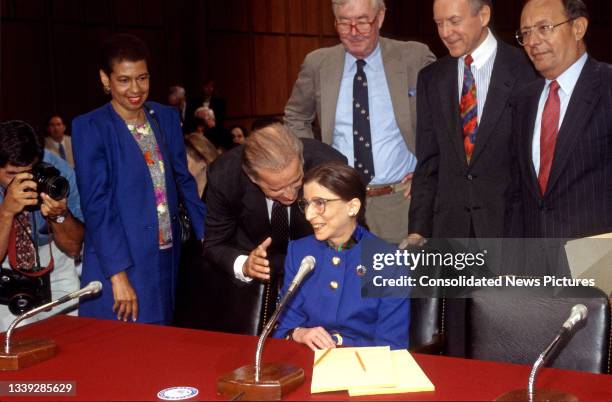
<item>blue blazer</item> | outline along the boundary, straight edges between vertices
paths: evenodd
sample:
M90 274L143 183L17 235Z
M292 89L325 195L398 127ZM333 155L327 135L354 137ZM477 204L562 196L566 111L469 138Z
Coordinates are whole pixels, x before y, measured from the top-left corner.
M328 246L326 242L319 241L312 235L289 243L288 251L285 263L285 274L283 288L280 294L284 295L297 272L303 258L308 255L314 256L316 263L314 271L305 279L294 295L281 315L274 337L282 338L286 336L289 330L299 327L310 327L322 326L332 335L336 333L341 335L344 346L382 346L389 345L393 349L408 348L408 332L410 317L409 302L407 298L362 298L361 293L362 280L355 269L361 264L370 266L371 264L362 261L361 239L379 239L359 225L352 236L359 242L348 250L338 251ZM329 285L333 280L339 285L335 290ZM338 266L333 264L334 258L339 262Z
M165 175L169 208L172 220L173 242L170 267L161 265L158 238L158 221L152 180L141 150L124 122L109 103L93 111L74 119L72 129L73 142L77 179L86 226L82 281L100 280L103 284L102 296L82 301L80 315L112 319L116 316L112 311L113 299L112 287L109 277L124 270L137 294L139 309L138 322L161 322L169 320L168 311L172 311L173 296L180 253L180 225L177 218L178 205L180 196L191 219L196 236L201 239L204 234L205 206L198 196L195 182L187 169L185 150L178 115L173 108L147 101L147 106L154 111L162 134L148 113L147 117L153 129L165 163Z

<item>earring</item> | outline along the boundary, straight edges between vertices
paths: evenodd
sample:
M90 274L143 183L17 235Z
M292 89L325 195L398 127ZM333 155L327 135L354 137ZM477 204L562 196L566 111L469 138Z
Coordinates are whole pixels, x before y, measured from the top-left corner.
M111 91L110 86L103 86L103 90L106 94L110 94Z
M357 214L353 211L350 211L349 213L349 217L353 217Z

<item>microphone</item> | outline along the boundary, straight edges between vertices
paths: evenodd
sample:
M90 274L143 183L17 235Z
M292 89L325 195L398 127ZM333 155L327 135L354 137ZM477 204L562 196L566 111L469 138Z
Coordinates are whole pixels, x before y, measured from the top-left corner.
M6 354L9 354L11 349L11 336L13 331L20 322L41 312L65 303L71 300L85 296L95 294L101 291L102 287L102 283L98 281L91 281L88 285L81 289L73 292L58 299L42 305L26 312L17 317L11 324L6 332L5 339L5 345L4 349Z
M561 339L570 334L570 333L577 324L587 318L587 307L583 304L577 304L572 307L569 318L564 322L559 332L553 340L543 352L539 356L533 366L529 376L528 389L528 395L530 401L534 400L535 392L534 386L538 372L548 360L553 351L559 344Z
M259 383L261 371L261 357L265 341L271 332L287 302L292 297L294 292L301 284L305 277L313 271L316 263L314 256L307 256L302 259L299 270L290 284L286 293L282 298L272 316L266 325L258 341L255 359L255 381Z

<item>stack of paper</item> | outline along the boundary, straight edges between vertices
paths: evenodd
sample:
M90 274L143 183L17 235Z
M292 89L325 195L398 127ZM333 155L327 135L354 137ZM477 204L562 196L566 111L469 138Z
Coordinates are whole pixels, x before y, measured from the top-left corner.
M434 386L406 349L391 351L389 347L364 347L362 348L341 348L328 350L316 350L315 355L311 391L313 393L348 390L350 396L432 391L436 390Z
M594 279L595 285L607 294L612 295L612 270L609 269L612 264L612 233L608 233L591 237L576 239L567 242L565 248L570 269L573 278L577 278Z

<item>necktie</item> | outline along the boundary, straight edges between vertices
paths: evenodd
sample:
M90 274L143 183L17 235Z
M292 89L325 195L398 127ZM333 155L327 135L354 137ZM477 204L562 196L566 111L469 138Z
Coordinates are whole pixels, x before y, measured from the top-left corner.
M460 106L460 114L462 122L462 128L465 152L468 163L470 162L473 152L478 130L478 115L477 94L475 81L470 67L473 61L472 55L466 55L464 62L464 74Z
M59 143L58 151L61 158L65 160L66 160L66 156L65 149L62 143Z
M550 83L549 94L545 104L542 116L540 140L540 167L538 176L538 180L542 195L545 194L547 186L553 159L558 130L560 114L560 101L558 91L560 87L556 80Z
M271 234L272 242L271 247L280 252L285 253L287 248L289 237L289 224L287 206L277 201L273 202L271 217Z
M25 211L15 216L13 220L13 225L12 229L15 234L16 268L20 270L27 271L33 270L35 265L35 250L31 235L32 230L30 224L28 212Z
M353 127L354 165L365 185L366 185L375 177L369 116L368 91L368 87L367 78L364 69L366 62L363 60L357 60L357 71L354 77L353 86Z

